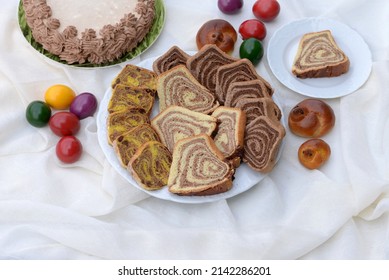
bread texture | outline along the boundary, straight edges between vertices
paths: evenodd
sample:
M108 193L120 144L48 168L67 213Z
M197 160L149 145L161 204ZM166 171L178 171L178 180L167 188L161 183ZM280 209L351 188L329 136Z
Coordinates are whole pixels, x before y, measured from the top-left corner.
M323 30L325 31L313 32L304 34L299 43L298 49L292 67L292 72L297 78L302 78L336 77L348 72L350 65L349 57L339 48L334 39L330 30Z
M154 72L158 75L159 75L179 65L186 65L187 60L191 57L189 55L177 46L172 46L171 48L162 55L156 59L153 63L152 67Z
M142 187L147 190L151 191L160 189L166 185L168 181L172 159L172 156L170 152L164 145L157 141L149 141L142 145L137 151L131 159L128 165L128 170L131 174L135 181Z
M214 111L219 105L219 104L214 95L206 88L200 84L186 67L185 65L179 65L158 76L157 83L157 88L159 100L159 107L161 112L171 105L177 105L198 112L208 114Z
M137 126L125 133L121 135L114 140L112 145L117 156L122 166L126 168L129 162L132 157L141 146L145 143L151 141L160 141L158 134L153 129L150 124L144 123L146 124L141 124Z
M117 84L122 84L130 86L137 87L146 88L156 90L156 82L157 74L152 71L145 68L141 67L131 64L127 64L112 81L111 86L113 88L115 88Z
M183 139L177 142L174 149L172 163L168 183L168 187L170 192L180 195L193 196L212 195L228 191L232 186L232 181L234 170L231 166L225 159L223 155L216 146L211 137L205 134L199 134L199 135Z
M226 159L231 161L235 167L239 166L244 144L244 134L246 123L246 116L245 112L238 108L233 108L222 106L214 111L212 115L213 117L217 118L218 124L216 133L213 137L216 146L222 153Z
M184 138L194 136L203 133L210 135L213 133L217 125L217 119L206 114L195 112L181 106L171 105L161 112L153 119L151 121L152 126L158 134L163 144L172 152L176 142Z
M127 109L127 108L136 107L141 108L145 110L147 114L150 114L154 104L155 99L156 91L151 89L146 88L142 88L120 84L117 84L113 90L112 89L112 94L108 104L108 112L111 113Z

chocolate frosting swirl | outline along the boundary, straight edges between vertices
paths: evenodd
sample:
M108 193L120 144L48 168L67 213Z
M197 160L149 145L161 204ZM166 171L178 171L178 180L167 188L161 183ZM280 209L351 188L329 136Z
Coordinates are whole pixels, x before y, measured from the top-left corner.
M154 0L139 0L135 10L139 15L139 19L133 13L124 14L120 21L114 25L106 25L100 30L89 29L82 31L73 26L66 27L63 32L59 31L60 23L59 19L51 18L52 10L47 4L46 0L22 0L23 7L25 11L26 19L28 25L32 31L33 38L44 47L49 52L59 56L61 60L65 61L69 64L90 62L88 63L98 64L115 61L122 56L136 47L143 39L149 31L153 23L155 17Z

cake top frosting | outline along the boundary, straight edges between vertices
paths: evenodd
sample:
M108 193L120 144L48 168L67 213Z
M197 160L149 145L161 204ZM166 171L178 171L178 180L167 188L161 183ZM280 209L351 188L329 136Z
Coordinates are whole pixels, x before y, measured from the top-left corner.
M143 39L149 31L155 18L155 11L154 0L121 0L110 2L102 0L72 1L44 0L22 0L26 21L32 32L33 37L46 50L70 64L78 63L82 64L87 62L96 64L100 64L117 60L127 52L135 48Z

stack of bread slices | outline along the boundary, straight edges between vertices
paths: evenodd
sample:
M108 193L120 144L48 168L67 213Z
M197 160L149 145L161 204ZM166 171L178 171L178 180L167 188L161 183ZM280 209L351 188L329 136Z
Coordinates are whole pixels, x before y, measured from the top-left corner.
M228 191L232 186L235 171L240 165L242 161L254 170L265 173L270 172L275 166L278 151L286 131L281 123L281 110L272 99L273 89L269 83L258 74L250 61L231 57L214 45L206 45L194 55L189 55L175 45L154 61L152 70L145 69L132 65L127 65L112 82L112 94L108 107L109 116L107 121L108 139L123 166L127 168L139 185L148 190L155 190L167 185L170 192L180 195L212 195ZM149 115L157 97L159 101L159 112L154 118Z

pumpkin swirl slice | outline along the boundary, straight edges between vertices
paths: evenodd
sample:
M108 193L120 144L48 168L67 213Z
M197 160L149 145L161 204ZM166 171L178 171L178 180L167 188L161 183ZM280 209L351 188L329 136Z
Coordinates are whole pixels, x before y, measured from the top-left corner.
M112 113L116 111L120 111L130 107L136 107L143 108L147 114L150 114L154 104L156 91L151 89L143 88L139 88L131 86L127 86L122 84L117 84L113 90L108 106L108 112Z
M277 155L282 141L285 135L285 128L278 122L276 122L265 116L261 116L253 120L246 126L245 137L245 141L243 161L247 163L249 167L256 171L266 173L271 171L275 167Z
M128 164L133 155L134 155L140 146L147 142L152 141L160 141L160 140L157 134L150 124L145 123L138 126L123 134L116 138L113 142L113 147L116 154L120 162L123 167L127 167Z
M236 61L236 59L222 51L214 44L208 44L203 47L187 61L187 67L191 72L194 77L204 86L213 93L215 93L216 83L216 74L217 70L220 66L228 64Z
M173 154L173 158L168 183L169 191L179 195L211 195L228 191L232 186L232 179L234 171L214 143L211 137L205 134L199 134L199 135L183 139L177 142Z
M107 129L108 143L111 145L116 138L134 128L141 124L148 123L150 122L149 117L144 109L140 108L129 108L124 110L112 113L108 115L107 122Z
M215 108L219 106L219 104L213 94L208 89L203 86L195 79L185 65L179 65L159 76L157 82L157 87L160 111L162 111L171 105L178 105L190 109L190 110L207 114L213 112Z
M113 80L111 85L113 90L117 84L122 84L135 87L149 88L150 89L156 90L156 77L157 77L156 73L145 68L140 67L132 64L129 64L125 66Z
M156 190L160 189L167 184L172 160L172 156L170 152L164 145L157 141L149 141L142 145L137 151L131 159L128 165L128 170L140 186L147 190Z
M337 45L332 35L330 29L318 32L313 32L304 34L299 43L299 45L292 68L292 73L300 78L336 77L345 73L349 70L350 61L344 52Z
M152 126L158 134L163 144L172 152L175 144L178 140L203 133L211 135L216 128L217 124L217 119L211 116L201 113L192 111L183 107L172 105L158 114L151 122Z
M160 75L165 72L179 65L186 65L187 60L191 57L177 46L173 46L164 54L158 58L153 62L153 71L158 75Z

